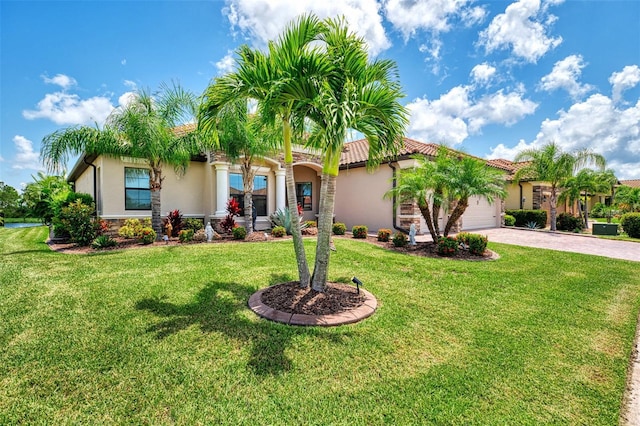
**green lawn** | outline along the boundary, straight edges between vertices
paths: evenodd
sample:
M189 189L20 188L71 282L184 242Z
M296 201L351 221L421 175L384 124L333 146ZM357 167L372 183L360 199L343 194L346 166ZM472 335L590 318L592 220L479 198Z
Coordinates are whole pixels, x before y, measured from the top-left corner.
M52 253L44 242L48 229L41 227L0 230L0 424L313 424L324 425L419 424L522 425L559 424L617 425L640 301L640 264L598 257L517 247L489 243L503 257L494 262L465 262L414 257L390 252L356 240L337 239L329 278L345 282L356 274L379 300L378 312L361 323L333 328L305 328L282 325L259 319L246 307L249 296L259 288L296 278L292 242L208 244L151 248L80 256ZM313 240L306 247L312 254Z

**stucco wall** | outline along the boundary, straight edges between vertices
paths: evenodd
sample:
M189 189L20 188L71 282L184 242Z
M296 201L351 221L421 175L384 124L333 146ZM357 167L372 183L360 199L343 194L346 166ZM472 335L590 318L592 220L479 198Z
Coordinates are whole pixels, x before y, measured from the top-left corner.
M294 174L295 182L297 183L312 182L312 211L303 211L303 216L304 220L315 220L317 219L315 215L318 214L318 208L321 180L317 171L309 167L302 165L294 166Z
M393 205L391 199L383 199L384 193L391 188L392 169L384 163L374 173L369 174L364 167L352 169L341 170L338 177L337 182L335 210L336 222L344 222L349 230L356 225L366 225L371 233L375 233L379 228L386 228L393 229Z

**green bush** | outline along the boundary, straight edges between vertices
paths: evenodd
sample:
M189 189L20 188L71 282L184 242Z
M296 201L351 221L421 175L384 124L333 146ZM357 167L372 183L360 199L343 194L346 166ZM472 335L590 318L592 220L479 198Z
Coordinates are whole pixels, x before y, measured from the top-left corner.
M102 249L116 246L118 242L114 240L114 239L107 235L101 235L97 237L96 237L92 243L93 244L91 244L94 249Z
M401 232L396 232L393 236L392 241L395 247L403 247L407 245L408 243L408 239L407 235Z
M338 223L334 223L332 227L333 234L338 235L344 235L347 229L345 224L340 222L336 222Z
M527 227L527 224L531 222L536 222L539 228L545 228L547 219L547 212L544 210L507 210L505 213L514 217L515 219L515 226L520 227Z
M593 218L602 218L606 217L607 213L610 208L604 204L599 202L596 202L593 206L591 212L590 210L589 216Z
M469 241L471 236L476 234L472 234L468 232L459 232L456 236L456 240L466 245L469 245Z
M59 216L60 222L65 230L69 233L71 240L81 246L88 246L97 237L97 225L93 217L93 213L96 207L93 204L89 205L83 204L82 199L79 199L62 208Z
M441 237L437 243L436 250L439 255L444 256L452 256L456 254L458 250L459 244L456 238L450 237Z
M583 222L582 218L576 217L568 213L562 213L558 215L556 222L556 229L563 231L570 231L581 230L583 227Z
M151 244L156 240L157 236L156 232L150 227L143 227L137 235L137 237L140 241L143 244L148 245L146 244Z
M307 220L309 221L305 221L304 224L306 228L312 228L317 227L317 225L316 221L312 220Z
M485 236L477 234L469 234L466 242L465 243L469 248L469 252L474 255L481 255L485 252L488 242L488 238Z
M178 234L179 242L184 243L192 241L194 236L194 231L191 229L182 229Z
M505 226L511 226L509 227L515 226L516 220L514 216L507 214L505 214L504 218Z
M247 232L245 228L240 226L236 226L232 231L233 239L238 240L242 240L246 238Z
M367 226L363 225L356 225L352 228L352 232L353 238L366 239L368 231L368 230Z
M204 228L204 226L202 220L194 218L188 218L183 220L182 228L184 229L188 229L193 230L194 234L198 231Z
M280 238L285 236L286 234L286 229L282 226L275 226L272 230L271 234L273 237Z
M627 213L622 216L620 222L624 231L629 237L634 238L640 238L640 213Z
M392 232L390 229L386 229L384 228L378 230L377 237L378 241L384 242L388 242L391 236Z

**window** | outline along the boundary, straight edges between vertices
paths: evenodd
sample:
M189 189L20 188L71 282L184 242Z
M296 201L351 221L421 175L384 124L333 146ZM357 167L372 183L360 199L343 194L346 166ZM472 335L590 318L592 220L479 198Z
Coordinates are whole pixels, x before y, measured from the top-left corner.
M305 211L312 211L312 182L305 182L303 183L296 183L296 197L299 203Z
M259 175L254 177L252 199L253 204L256 208L257 216L267 216L267 177L265 176ZM231 173L229 177L230 185L230 196L236 199L241 209L244 209L244 197L242 175L235 173Z
M125 168L125 210L151 210L150 174L148 169L134 168Z

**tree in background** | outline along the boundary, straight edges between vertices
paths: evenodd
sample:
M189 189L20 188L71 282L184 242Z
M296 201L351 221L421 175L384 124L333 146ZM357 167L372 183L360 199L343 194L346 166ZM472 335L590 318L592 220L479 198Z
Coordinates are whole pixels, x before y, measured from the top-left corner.
M41 171L35 176L32 175L34 182L28 183L23 191L22 197L27 213L31 217L40 218L44 224L51 225L55 214L55 206L72 192L71 187L66 180L65 174L59 175L47 175Z
M4 217L19 217L21 210L21 199L20 195L16 189L9 185L7 185L3 182L0 182L0 212L4 213Z
M623 185L618 187L617 191L615 195L615 202L619 207L622 212L633 212L640 211L640 188Z
M197 107L196 97L176 84L169 86L163 83L158 94L153 95L147 90L139 90L127 105L115 109L108 118L103 128L83 126L62 129L46 136L42 142L41 155L48 170L57 170L66 164L70 155L103 155L111 157L126 156L145 159L149 167L150 179L152 225L159 239L162 234L161 199L160 195L163 181L163 169L165 165L173 166L177 174L184 174L193 155L198 155L206 144L197 132L176 132L175 127L194 119Z
M557 204L559 194L561 191L561 184L571 177L580 169L588 164L592 163L600 168L604 168L605 160L603 156L588 150L583 150L572 153L563 152L560 146L554 142L550 142L537 149L529 149L522 151L516 155L514 162L528 161L526 165L517 171L514 177L514 183L518 183L523 177L533 175L537 180L541 181L548 182L551 188L549 201L550 207L550 224L552 232L556 230Z

